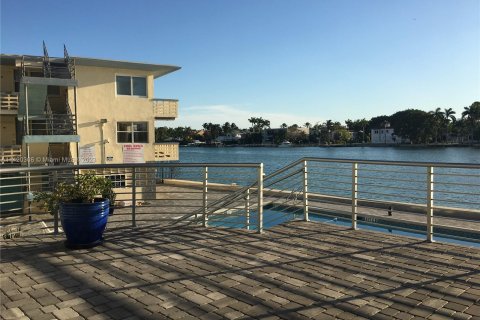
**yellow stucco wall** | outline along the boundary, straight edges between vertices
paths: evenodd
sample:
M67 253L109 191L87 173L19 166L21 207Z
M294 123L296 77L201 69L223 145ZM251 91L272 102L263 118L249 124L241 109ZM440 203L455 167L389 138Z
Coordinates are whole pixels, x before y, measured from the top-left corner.
M84 66L76 65L76 77L78 81L77 94L77 111L78 133L80 137L79 146L94 146L95 150L96 163L101 163L102 148L100 119L107 119L107 123L103 124L103 138L109 141L105 146L105 158L114 157L105 163L123 163L123 143L117 143L117 122L131 121L138 122L148 122L149 138L148 143L143 144L145 162L154 160L154 117L152 101L153 95L153 76L145 71L140 71ZM116 96L116 75L147 76L147 97L121 96ZM74 100L73 88L69 88L70 105L74 106Z
M1 115L0 118L0 146L4 146L15 145L16 143L16 131L15 120L16 116L14 115Z
M0 75L1 79L0 86L0 91L3 92L13 92L14 88L14 68L13 66L9 66L1 65L0 68Z

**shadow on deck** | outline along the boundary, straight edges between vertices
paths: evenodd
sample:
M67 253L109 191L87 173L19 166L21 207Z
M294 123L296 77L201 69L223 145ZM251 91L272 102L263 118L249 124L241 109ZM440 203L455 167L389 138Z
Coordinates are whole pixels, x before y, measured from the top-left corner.
M480 314L480 249L437 243L429 243L416 239L360 230L355 231L332 225L310 222L291 222L271 228L262 235L242 230L188 226L144 226L134 229L125 227L106 230L106 243L93 249L72 251L64 249L62 236L41 235L1 241L1 313L3 318L64 319L147 319L214 319L218 318L299 319L351 319L356 318L379 319L443 318L448 319L469 319Z

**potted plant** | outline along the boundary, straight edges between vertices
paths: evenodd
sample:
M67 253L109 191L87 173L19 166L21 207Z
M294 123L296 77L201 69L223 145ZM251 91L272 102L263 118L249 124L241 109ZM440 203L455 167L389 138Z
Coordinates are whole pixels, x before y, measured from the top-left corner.
M116 194L113 189L114 185L112 181L110 179L106 178L101 180L101 186L102 190L101 192L102 198L110 200L109 201L109 215L113 215L115 206Z
M110 202L109 198L97 198L101 196L108 194L110 198L114 197L113 189L107 190L108 182L112 182L108 178L97 176L91 173L76 175L72 183L59 183L52 192L40 192L35 194L34 200L41 202L41 206L52 214L59 213L62 226L67 238L66 245L70 248L87 248L95 246L99 244L103 241L103 233L105 229L109 212L109 208Z

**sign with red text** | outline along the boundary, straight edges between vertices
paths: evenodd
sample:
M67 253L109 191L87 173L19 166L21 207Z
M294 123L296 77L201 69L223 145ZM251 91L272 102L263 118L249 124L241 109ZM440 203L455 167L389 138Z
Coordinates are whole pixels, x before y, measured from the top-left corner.
M145 163L144 156L144 145L142 144L126 144L124 145L123 146L123 163Z

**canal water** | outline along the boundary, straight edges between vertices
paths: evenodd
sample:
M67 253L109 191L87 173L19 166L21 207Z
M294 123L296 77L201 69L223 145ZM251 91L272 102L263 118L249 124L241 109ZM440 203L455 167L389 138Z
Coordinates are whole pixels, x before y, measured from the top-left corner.
M297 147L286 148L266 147L221 147L217 148L199 147L181 147L180 152L180 162L207 163L263 163L265 173L269 174L303 157L393 161L441 162L454 163L480 163L480 148L464 147L429 147L425 148L415 147ZM427 172L425 167L392 167L379 166L361 165L359 169L359 198L382 201L410 203L424 205L427 197ZM435 168L435 206L480 209L480 170L440 168ZM342 197L351 197L351 164L330 163L327 169L315 169L315 163L309 170L309 192L319 193ZM256 179L255 171L250 170L249 177L244 175L245 180L252 181ZM184 179L201 180L201 177L188 176L183 171ZM209 170L209 178L215 179L215 167ZM228 184L237 181L227 181L219 180L211 182L224 183ZM223 174L233 176L233 169L226 173L222 167ZM276 189L288 189L277 185ZM299 180L296 185L302 185ZM316 176L314 170L318 171Z
M257 163L261 162L264 163L265 172L268 174L282 167L303 157L312 157L346 159L375 160L402 161L437 162L466 163L480 163L480 148L460 147L441 147L437 148L433 147L424 148L416 147L297 147L286 148L266 147L221 147L217 148L197 147L180 147L180 162L198 162L203 163L214 162L235 163L244 162Z

